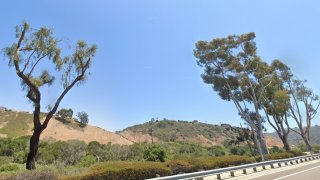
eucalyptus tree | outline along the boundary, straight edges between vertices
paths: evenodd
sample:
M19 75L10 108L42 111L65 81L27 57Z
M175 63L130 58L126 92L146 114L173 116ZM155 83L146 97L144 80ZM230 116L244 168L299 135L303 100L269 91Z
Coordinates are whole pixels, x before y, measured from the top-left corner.
M221 99L228 101L232 101L236 107L242 119L252 128L254 139L258 147L258 151L263 159L263 154L267 154L268 152L263 132L264 129L263 124L264 119L260 114L260 107L262 102L265 89L271 82L264 79L266 76L270 76L271 72L270 67L260 59L256 52L257 51L256 44L254 41L255 35L254 33L249 33L238 36L236 35L229 36L225 38L217 38L209 42L203 41L197 41L194 53L195 57L198 58L197 64L204 69L204 73L202 74L202 78L205 83L212 85L214 91L218 92Z
M290 77L288 72L290 71L289 67L279 60L274 60L271 65L272 75L268 77L272 83L268 86L266 88L264 95L264 101L261 106L265 113L265 116L268 122L271 126L276 132L281 140L286 151L290 151L291 150L290 146L288 142L288 136L290 132L289 119L290 98L290 94L285 85L286 80Z
M30 141L30 146L26 164L26 169L35 169L35 159L38 149L40 135L47 127L50 120L57 110L62 100L69 91L74 87L85 82L86 81L89 69L96 51L96 45L89 46L83 41L78 41L76 46L72 55L61 58L61 49L59 46L59 41L54 37L51 29L46 27L42 27L38 29L31 29L28 23L24 22L16 27L16 39L17 41L10 46L3 49L3 51L8 61L9 66L14 68L17 75L21 80L21 85L26 93L26 97L30 100L34 107L33 120L34 129ZM57 75L61 75L61 82L63 90L56 100L49 112L45 116L44 120L40 119L41 103L41 87L52 85ZM50 67L50 63L55 72L54 74L49 73L48 67Z
M311 152L312 148L310 140L310 130L312 121L316 115L319 108L320 103L319 96L314 93L311 89L305 86L305 81L298 80L296 79L291 78L287 80L288 89L290 90L291 98L291 104L289 110L289 114L295 121L298 127L298 132L295 128L291 130L299 134L302 138L307 147L307 149Z

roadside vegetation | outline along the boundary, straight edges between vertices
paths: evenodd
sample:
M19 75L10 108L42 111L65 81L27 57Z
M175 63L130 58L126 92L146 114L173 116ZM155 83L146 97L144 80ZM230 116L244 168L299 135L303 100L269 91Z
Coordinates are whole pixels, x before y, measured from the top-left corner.
M16 138L0 138L0 177L4 178L23 179L31 179L35 177L49 179L93 179L120 179L123 177L129 177L129 179L140 179L176 174L183 172L192 172L200 170L205 170L258 162L262 159L258 156L253 156L249 147L245 144L226 146L203 147L197 144L186 142L172 142L157 144L139 143L131 145L101 144L95 141L86 144L85 142L77 140L63 141L44 141L39 144L39 149L36 158L39 168L35 171L26 171L24 165L28 151L28 142L30 135ZM302 143L301 145L289 152L281 148L276 147L269 149L270 154L265 157L270 160L284 158L288 158L301 155L306 148ZM314 149L319 151L319 146L315 145Z

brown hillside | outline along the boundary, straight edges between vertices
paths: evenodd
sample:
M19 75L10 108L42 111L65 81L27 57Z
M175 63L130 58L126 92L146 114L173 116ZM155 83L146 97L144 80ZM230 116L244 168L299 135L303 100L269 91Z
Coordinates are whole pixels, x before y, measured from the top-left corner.
M106 144L110 142L113 144L129 145L134 143L117 134L108 131L101 128L89 125L80 128L76 123L65 124L55 119L52 119L49 124L46 130L42 133L41 138L42 139L49 140L51 139L65 141L74 139L81 140L85 141L87 143L91 141L98 141L99 143Z

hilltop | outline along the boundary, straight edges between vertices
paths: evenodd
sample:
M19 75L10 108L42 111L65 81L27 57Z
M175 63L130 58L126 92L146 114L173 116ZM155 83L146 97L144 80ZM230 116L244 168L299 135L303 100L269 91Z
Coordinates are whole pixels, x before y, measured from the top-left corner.
M168 120L164 119L159 121L152 121L142 124L129 127L117 133L133 142L139 143L144 142L151 143L152 138L154 142L168 142L185 141L190 142L197 143L203 146L224 145L225 142L235 139L238 134L237 132L242 128L238 127L235 127L228 124L215 125L199 122L195 120L191 122L187 121L180 121ZM266 135L267 143L269 147L276 146L281 146L281 143L278 138L276 138Z
M50 122L47 128L41 135L41 139L48 140L58 140L65 141L69 140L76 139L82 140L86 142L94 141L98 141L99 143L106 144L110 142L114 144L129 145L133 143L119 135L114 133L95 126L87 125L84 127L80 127L76 121L70 121L70 123L60 122L55 116ZM0 111L0 137L14 137L27 135L31 135L32 133L33 124L32 119L33 115L29 112L17 111Z

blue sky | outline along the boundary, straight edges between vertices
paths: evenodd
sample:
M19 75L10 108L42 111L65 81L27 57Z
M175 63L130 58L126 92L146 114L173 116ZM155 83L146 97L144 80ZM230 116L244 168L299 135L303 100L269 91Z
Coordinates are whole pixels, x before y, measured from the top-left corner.
M320 1L270 0L266 1L244 0L240 1L236 0L151 0L92 0L88 1L70 0L43 1L37 0L28 1L2 1L0 15L0 49L14 42L14 27L24 20L28 21L34 29L43 26L53 27L55 36L64 41L64 45L71 45L79 39L85 40L90 44L98 44L98 50L91 71L91 75L87 83L72 89L63 101L60 107L71 108L75 111L86 111L89 115L91 124L99 126L112 131L120 130L131 125L148 121L153 117L181 120L197 120L214 124L225 123L239 125L241 121L232 103L223 101L212 91L210 86L203 83L200 76L201 70L196 64L196 60L193 55L194 44L199 40L210 40L217 37L222 37L232 34L240 34L248 32L255 32L257 37L258 54L267 62L277 58L285 62L299 78L308 80L308 86L319 94L320 85L317 74L319 70L320 34ZM19 80L12 68L8 68L7 63L1 55L0 66L0 106L21 110L31 110L32 106L27 101L21 89ZM56 85L51 88L43 88L43 107L49 103L53 103L61 88ZM319 115L313 124L319 124Z

